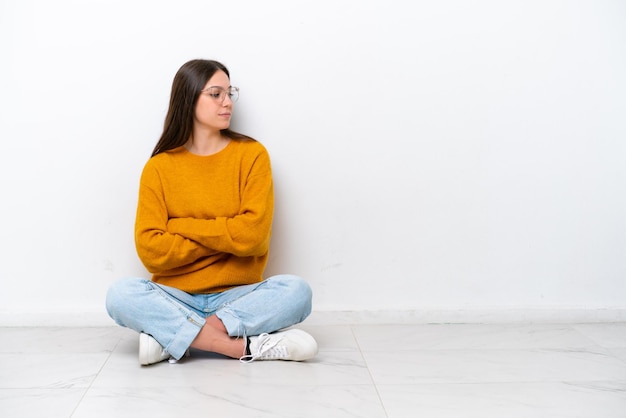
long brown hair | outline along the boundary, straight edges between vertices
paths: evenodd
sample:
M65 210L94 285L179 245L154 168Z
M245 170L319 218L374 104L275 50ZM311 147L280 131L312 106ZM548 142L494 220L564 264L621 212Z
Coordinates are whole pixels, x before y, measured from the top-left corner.
M198 98L207 82L216 72L221 70L230 78L229 70L222 63L212 60L205 60L195 59L187 62L179 69L173 80L169 106L165 120L163 132L153 151L152 156L165 152L184 145L189 139L192 133L194 120L194 111ZM247 136L225 128L221 133L225 136L232 139L253 139Z

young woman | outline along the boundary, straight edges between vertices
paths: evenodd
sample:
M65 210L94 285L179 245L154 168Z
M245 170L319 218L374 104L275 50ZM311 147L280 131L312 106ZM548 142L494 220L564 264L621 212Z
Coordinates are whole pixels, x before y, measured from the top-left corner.
M191 348L214 352L245 361L281 359L300 361L309 359L317 355L317 344L309 334L297 329L280 330L303 321L311 312L312 291L303 279L290 275L281 275L263 279L262 275L268 259L274 200L270 160L266 150L258 141L229 129L234 103L238 97L238 88L231 86L229 72L223 64L209 60L192 60L183 65L175 76L163 132L141 175L135 227L135 240L139 257L152 276L151 280L135 278L118 281L108 291L106 304L109 314L119 325L139 331L139 361L143 366L172 358L178 360Z

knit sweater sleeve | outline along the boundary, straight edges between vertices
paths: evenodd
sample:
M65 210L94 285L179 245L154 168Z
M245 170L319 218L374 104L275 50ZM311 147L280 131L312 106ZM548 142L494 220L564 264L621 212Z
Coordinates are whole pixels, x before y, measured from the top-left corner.
M200 244L182 236L171 233L167 230L168 214L160 177L157 169L148 163L144 169L141 177L135 227L135 242L138 255L147 270L152 273L159 273L187 265L203 257L215 254L216 252Z
M266 255L269 249L274 204L273 185L269 157L265 152L257 157L252 165L246 178L241 199L239 212L234 217L219 217L212 219L182 218L171 218L167 225L167 230L171 233L178 235L218 252L228 253L241 257Z

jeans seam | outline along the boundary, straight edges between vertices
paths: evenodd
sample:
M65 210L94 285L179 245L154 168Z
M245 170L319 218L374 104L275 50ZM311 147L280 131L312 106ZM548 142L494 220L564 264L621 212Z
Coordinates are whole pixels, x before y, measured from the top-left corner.
M185 307L180 303L174 301L175 298L168 293L159 286L149 281L150 285L148 287L152 290L157 291L164 299L181 313L185 316L186 320L201 328L203 324L197 321L195 317L195 313L189 309Z

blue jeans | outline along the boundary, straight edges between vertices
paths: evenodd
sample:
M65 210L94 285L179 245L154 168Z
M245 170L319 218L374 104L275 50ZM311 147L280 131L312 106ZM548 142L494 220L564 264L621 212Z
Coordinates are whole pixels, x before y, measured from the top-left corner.
M258 335L267 332L273 332L301 322L310 314L312 306L312 293L308 284L300 277L289 275L277 275L258 283L241 286L219 293L211 294L190 294L175 288L157 284L149 280L137 278L122 279L112 285L107 294L106 305L108 313L117 324L150 335L158 341L172 357L179 359L183 356L205 323L207 317L215 315L220 319L231 337L241 337Z

